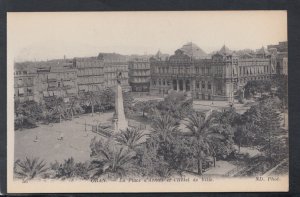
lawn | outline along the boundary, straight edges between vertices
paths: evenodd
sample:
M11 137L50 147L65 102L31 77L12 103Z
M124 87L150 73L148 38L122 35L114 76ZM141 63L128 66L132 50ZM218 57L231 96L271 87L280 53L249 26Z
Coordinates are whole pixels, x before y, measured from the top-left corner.
M113 115L113 112L106 112L108 113L94 114L93 116L90 114L86 114L71 120L64 121L60 123L55 123L47 125L40 125L36 128L19 130L15 131L15 160L20 159L22 160L26 157L39 157L46 160L48 162L63 161L68 158L73 157L76 162L83 162L90 159L90 142L93 137L102 138L99 134L92 132L92 126L101 123L111 124ZM144 132L149 133L149 126L148 124ZM57 140L62 136L63 136L63 140Z
M113 114L112 111L108 113L99 114L95 114L92 117L91 114L81 116L72 120L68 121L64 121L61 123L57 123L46 125L39 125L38 127L31 129L27 129L15 131L15 159L23 159L26 157L39 157L44 159L49 162L62 161L67 158L72 157L77 161L87 161L90 157L90 148L89 148L91 139L95 136L100 137L98 134L91 132L91 126L89 126L98 122L105 122L110 121ZM63 134L63 140L57 140ZM87 131L85 131L85 122L88 123L86 127ZM37 142L34 142L37 136Z

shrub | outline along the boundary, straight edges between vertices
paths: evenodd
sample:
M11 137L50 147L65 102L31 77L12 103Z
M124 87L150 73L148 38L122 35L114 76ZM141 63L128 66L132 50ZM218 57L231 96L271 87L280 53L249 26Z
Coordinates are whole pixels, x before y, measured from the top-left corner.
M89 167L88 163L75 163L73 157L70 158L66 159L63 163L59 163L56 161L55 163L51 164L51 168L55 173L54 179L55 178L70 179L70 178L89 179L89 175L88 173Z
M26 156L26 159L22 161L20 160L16 160L16 162L14 164L14 173L16 178L20 178L24 180L30 180L36 178L41 178L42 176L48 169L44 160L42 160L40 161L38 157L32 158L27 158Z

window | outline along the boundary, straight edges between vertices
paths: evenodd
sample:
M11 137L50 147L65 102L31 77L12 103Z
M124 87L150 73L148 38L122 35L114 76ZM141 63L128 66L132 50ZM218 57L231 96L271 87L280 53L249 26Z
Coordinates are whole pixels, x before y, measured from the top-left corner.
M32 89L31 88L27 88L27 92L28 94L32 94Z
M202 81L202 89L205 89L205 83L206 82Z
M208 87L209 91L211 88L211 84L212 83L208 82Z
M196 81L196 88L199 89L200 87L199 81Z

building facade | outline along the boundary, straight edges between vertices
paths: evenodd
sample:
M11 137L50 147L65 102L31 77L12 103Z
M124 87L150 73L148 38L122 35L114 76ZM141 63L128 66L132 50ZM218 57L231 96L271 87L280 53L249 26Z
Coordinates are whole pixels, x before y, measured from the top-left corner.
M268 45L268 50L273 52L271 53L276 56L276 62L277 62L276 66L277 74L282 75L287 75L288 73L288 42L286 41L284 42L280 42L276 45Z
M130 89L130 87L128 81L128 63L126 62L105 62L104 73L104 86L107 88L112 88L116 86L117 84L117 76L120 72L121 73L121 77L120 80L123 90L129 91Z
M128 59L124 56L119 54L113 53L99 53L98 58L104 62L104 87L107 88L112 88L116 86L117 84L117 77L120 73L121 75L120 79L121 85L124 91L130 91L129 81L128 70Z
M88 58L74 58L74 63L77 70L77 78L78 92L98 91L104 88L104 62L96 57L92 57Z
M43 63L39 63L35 70L36 74L35 85L35 93L37 102L41 102L45 100L50 99L55 96L63 98L67 102L72 98L78 96L77 77L77 69L74 67L73 60L58 60L56 61L51 61Z
M14 70L14 100L18 102L32 101L36 99L34 91L35 91L35 82L36 74L32 72L29 68L30 64L29 66L27 63L15 63Z
M258 51L255 55L245 54L244 57L239 57L225 46L223 46L220 50L211 56L211 58L197 58L189 54L196 54L196 51L188 54L183 50L179 49L174 52L176 53L165 60L160 59L155 56L150 59L151 76L150 91L153 94L165 95L172 91L180 91L185 92L192 97L196 99L207 100L227 100L232 101L236 90L245 85L247 81L254 80L266 80L270 79L271 75L276 73L275 67L276 61L275 57L270 55L264 48ZM193 51L194 46L191 43L189 51ZM186 44L184 48L189 48Z
M129 83L131 87L132 92L149 92L150 86L150 63L148 59L135 59L130 61L129 62Z

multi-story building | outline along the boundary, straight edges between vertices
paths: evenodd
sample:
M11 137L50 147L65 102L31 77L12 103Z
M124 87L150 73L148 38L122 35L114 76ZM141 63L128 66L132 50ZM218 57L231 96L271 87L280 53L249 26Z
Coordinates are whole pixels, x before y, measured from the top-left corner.
M282 42L280 42L276 45L269 45L267 46L268 50L273 49L271 48L276 48L278 52L288 52L288 42L286 41Z
M184 44L185 50L180 49L176 50L174 55L170 56L170 58L163 60L155 56L150 59L151 76L150 91L153 94L158 94L162 95L167 94L171 91L183 91L189 94L196 99L209 100L232 100L236 90L250 80L268 80L272 74L275 74L275 57L266 52L268 51L263 48L257 51L255 55L246 54L242 57L237 56L236 54L224 46L210 58L204 55L194 55L198 52L203 52L199 48L192 43L189 43L185 45ZM189 50L189 54L185 52Z
M40 102L44 100L48 99L54 96L64 98L65 102L69 101L70 98L77 96L78 92L77 83L77 70L73 64L73 60L67 60L54 60L46 62L40 62L36 68L35 92L38 98L37 100Z
M245 85L248 81L259 80L268 80L270 79L272 75L276 74L276 56L267 51L263 46L262 48L258 50L255 54L245 54L241 56L239 56L238 63L238 81L240 86L241 86Z
M129 62L129 83L131 87L132 92L149 92L150 82L150 64L149 59L135 59L130 61Z
M30 64L29 62L26 62L22 63L15 63L14 70L14 97L15 101L23 102L27 101L31 101L35 100L34 87L36 75L30 68Z
M276 56L277 64L276 70L277 68L277 74L282 75L288 75L288 53L286 52L278 52Z
M91 57L89 58L74 58L74 64L78 71L77 73L77 77L78 91L81 92L98 91L104 88L104 61L96 57Z
M272 55L273 53L276 57L276 62L277 62L276 66L276 70L277 74L282 75L287 75L288 73L288 43L287 41L285 42L279 42L279 44L277 45L269 45L268 48L269 51L272 51Z
M127 58L121 55L113 53L114 54L107 54L99 53L98 58L104 62L104 71L103 69L104 75L104 87L109 88L116 86L117 82L117 77L121 72L121 76L120 79L121 85L124 91L129 91L130 87L128 81L128 62Z

